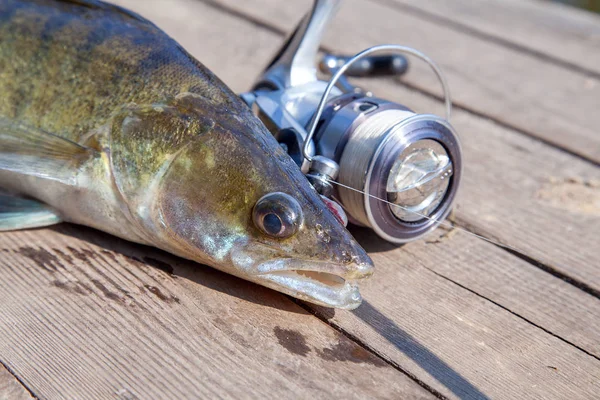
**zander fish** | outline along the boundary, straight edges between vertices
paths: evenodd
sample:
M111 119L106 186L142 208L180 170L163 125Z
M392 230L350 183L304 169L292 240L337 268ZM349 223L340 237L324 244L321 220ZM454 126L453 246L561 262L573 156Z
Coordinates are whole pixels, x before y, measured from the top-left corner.
M0 199L0 231L44 226L64 221L90 226L134 242L148 244L307 301L327 306L352 309L361 303L357 282L372 274L372 261L331 212L294 163L245 104L213 74L152 23L122 8L93 0L4 0L0 1Z

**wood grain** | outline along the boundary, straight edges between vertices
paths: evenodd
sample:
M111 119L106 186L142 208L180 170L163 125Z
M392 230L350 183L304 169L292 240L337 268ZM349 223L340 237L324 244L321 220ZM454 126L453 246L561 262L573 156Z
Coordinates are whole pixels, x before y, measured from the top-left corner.
M323 319L354 336L387 359L399 365L450 398L471 399L493 398L498 399L591 399L596 397L600 378L600 360L589 356L524 320L500 308L472 290L462 289L430 267L439 263L449 264L445 269L461 269L465 264L460 260L448 261L432 246L417 244L412 248L423 246L429 251L408 250L371 253L378 268L377 273L362 289L366 302L354 312L337 311L313 307ZM502 265L502 260L496 257L494 250L465 246L469 254L467 262L471 267L462 273L475 273L473 280L478 280L491 269ZM542 303L529 296L532 292L522 293L515 289L513 303L535 302L537 315L543 313ZM571 311L565 308L551 310L556 303L545 306L555 315ZM465 242L454 238L447 242L454 249ZM585 315L585 302L578 307L580 315ZM549 296L544 289L537 297ZM591 318L578 323L594 323ZM508 263L522 267L509 258ZM519 308L534 307L523 304Z
M455 110L451 121L461 135L465 157L464 180L456 209L458 218L478 232L508 245L589 287L592 292L600 290L600 274L598 270L598 241L600 218L600 170L586 162L495 123L462 110ZM405 104L419 112L443 112L440 103L418 92L394 84L389 80L376 80L358 81L379 96ZM272 17L273 24L293 26L293 20L284 19L293 7L280 7L270 0L258 0L234 4L228 0L218 0L224 4L248 13L254 18ZM354 45L347 28L334 23L328 37L340 37ZM374 29L368 35L382 43L388 41L387 31ZM458 84L453 92L469 90L465 85ZM344 6L356 15L362 15L348 4ZM553 80L548 80L548 85L553 85Z
M466 161L464 179L457 206L457 216L480 233L501 241L575 279L596 290L600 289L600 274L598 270L598 240L600 217L600 173L598 169L569 155L484 119L463 111L455 111L452 122L461 134ZM219 57L194 48L194 34L183 34L178 38L185 46L192 45L192 52L215 69L226 82L238 90L248 87L263 65L263 61L277 48L275 35L249 24L238 24L236 28L241 30L241 36L232 33L239 41L241 37L250 37L246 60L240 61L248 73L242 74L228 63L223 64L222 74L217 65ZM437 102L412 90L392 85L386 80L371 80L361 82L380 96L404 103L418 111L441 110L442 106ZM223 49L224 57L240 57L236 48ZM271 6L272 12L281 12L282 7ZM162 23L158 11L154 17L158 23ZM163 28L170 32L170 25L165 21ZM254 34L248 32L249 26L254 28Z
M415 257L421 258L428 268L486 297L531 322L583 348L588 352L598 355L598 331L599 301L559 279L553 277L525 262L516 260L507 253L468 237L457 240L442 241L440 247L430 245L415 248ZM564 183L568 188L571 177L581 174L591 177L596 171L587 164L483 119L464 113L458 113L459 129L473 139L467 150L467 156L477 158L473 163L487 163L470 174L471 188L463 197L474 195L483 188L493 187L493 193L483 193L469 202L469 208L478 207L482 203L492 211L504 213L502 217L517 221L519 215L530 213L529 207L539 212L539 218L531 218L542 226L533 226L551 237L547 226L543 225L550 211L560 213L560 208L545 207L536 199L535 192L523 192L523 180L531 169L549 174L538 174L528 180L534 187ZM575 234L564 248L569 257L574 257L570 247L575 243L587 243L587 260L592 261L598 258L594 253L593 225L583 223L579 226L588 232ZM267 59L274 46L270 46L261 40L263 47L255 47L249 52L255 56L245 61L244 66L251 76L260 69L261 63L253 59ZM396 99L408 97L408 105L416 103L418 109L442 108L437 104L413 91L403 91L395 95ZM240 91L244 88L243 75L226 71L222 77ZM563 182L551 174L559 170L561 165L578 166L581 170L574 169L565 171ZM452 365L461 370L473 361L452 357ZM514 210L509 202L515 202L516 194L518 201L526 200L520 213L513 215ZM392 269L394 255L384 260L375 255L378 267L385 264ZM385 280L397 281L378 268L378 276ZM538 154L534 161L527 161L522 154ZM549 239L545 251L557 245L555 239ZM597 272L590 266L586 277L597 277ZM514 154L517 149L516 156L497 163L506 154ZM388 81L377 85L377 92L383 91ZM512 176L512 180L505 182L498 178L503 175ZM485 183L500 181L501 187ZM371 343L373 338L367 335L364 342ZM505 199L505 204L494 204L499 199ZM350 328L349 324L340 324L341 329ZM387 293L387 302L396 297ZM428 382L438 389L440 383ZM555 167L555 160L565 159ZM401 364L413 374L414 369ZM578 218L577 211L573 208L572 213ZM523 225L517 225L513 229L522 229ZM398 249L391 254L402 254ZM506 237L515 232L505 232ZM388 89L386 93L390 96L392 90ZM471 335L465 332L465 340ZM480 172L488 169L487 175ZM413 247L405 246L402 251ZM483 146L486 152L478 150ZM486 217L486 222L494 217ZM582 219L589 218L583 214ZM239 28L245 30L240 23ZM180 40L186 40L183 35Z
M0 400L30 400L34 398L30 394L8 370L2 365L0 365Z
M411 398L431 395L401 373L274 292L146 247L134 246L88 229L62 225L59 229L0 234L0 335L9 339L0 343L0 356L34 392L49 397L145 398L192 397L300 397L364 397ZM314 308L323 320L354 336L392 364L450 398L593 398L600 383L598 354L598 299L483 241L459 233L394 249L363 231L354 232L374 257L378 272L363 290L368 303L353 313ZM281 37L254 24L194 1L122 0L118 3L135 10L158 24L238 91L246 88L281 42ZM593 171L584 163L466 112L455 116L464 132L468 155L478 160L459 205L462 213L464 197L490 187L489 181L517 181L526 175L521 168L548 167L556 157L566 176L578 178ZM516 187L504 183L498 191L468 200L468 207L487 212L485 223L507 216L494 207L498 193L515 197ZM537 174L526 183L524 198L539 184L545 202L529 202L545 218L555 218L548 210L561 204L546 196L555 192ZM418 93L404 90L400 95L420 107L440 107ZM526 155L498 164L498 159L521 148ZM534 163L511 164L535 154ZM481 142L489 149L478 153ZM485 163L491 152L494 163Z
M373 280L386 279L387 268L392 268L408 258L405 254L411 255L410 264L417 260L425 268L437 275L503 308L513 314L577 347L600 360L600 300L581 291L563 280L556 278L522 260L515 260L514 256L492 245L475 240L467 234L455 230L449 231L444 228L426 240L409 244L402 247L401 251L371 235L365 228L353 228L352 232L373 257L377 266L377 275ZM400 258L396 264L390 263L395 254Z
M523 51L528 51L550 63L557 63L576 70L591 74L600 74L600 19L600 15L556 2L528 0L455 0L451 2L440 0L376 0L382 3L396 2L404 12L432 20L476 36L481 36L488 40Z
M175 258L157 250L131 245L107 235L87 229L63 225L55 230L24 231L0 234L0 271L0 357L32 392L44 398L121 398L256 398L265 397L296 398L299 392L305 397L384 398L432 398L431 394L406 376L314 317L282 295L200 265Z
M455 104L489 118L596 162L600 162L600 137L597 133L600 117L595 111L600 105L600 81L598 77L588 76L561 66L549 63L536 57L447 26L374 1L346 0L322 41L326 47L340 53L353 54L367 47L383 43L396 43L413 47L427 54L441 67L447 77ZM252 18L286 32L290 32L311 5L309 0L289 2L283 8L277 0L257 0L241 2L233 0L203 0L223 5L252 16ZM440 85L427 65L414 61L401 81L424 92L441 96ZM597 48L589 47L588 52L597 52Z

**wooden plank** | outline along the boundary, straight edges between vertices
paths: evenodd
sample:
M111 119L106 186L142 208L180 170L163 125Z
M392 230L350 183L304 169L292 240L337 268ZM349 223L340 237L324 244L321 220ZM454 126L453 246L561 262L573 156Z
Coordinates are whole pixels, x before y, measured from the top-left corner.
M416 254L428 268L466 285L493 301L497 301L512 312L584 348L589 352L598 352L598 324L594 323L600 313L599 303L596 299L522 261L515 261L514 257L500 250L492 251L490 247L468 237L460 241L448 240L439 248L421 242L422 248L417 248ZM439 367L439 362L420 359L421 367L401 356L402 350L393 351L393 347L378 347L382 355L397 362L410 373L446 394L452 396L452 389L459 393L474 396L481 393L477 387L493 392L505 390L504 384L513 385L506 382L490 387L485 383L480 386L470 386L460 379L432 377L429 370ZM474 368L498 372L493 365L478 362L462 357L462 350L472 351L471 331L453 332L453 337L468 344L459 351L455 351L454 342L448 342L440 348L440 354L446 354L451 370L459 374L475 375ZM487 139L489 148L496 148L500 144L496 137L512 133L493 124L464 114L463 118L470 119L467 131L492 129L499 133ZM247 51L252 56L243 62L244 68L251 77L272 49L268 43L261 43L261 47L253 47ZM378 269L375 281L386 280L397 283L401 280L389 276L381 267L394 268L389 260L396 259L401 252L396 249L388 259L382 259L378 253L374 255ZM546 154L547 147L513 134L519 144L501 145L501 150L512 152L515 147L523 146L533 153L542 148L540 159L551 156ZM373 329L363 324L361 332L355 325L343 319L338 326L355 334L364 333L361 337L369 346L376 342L377 333L365 334L364 329ZM427 336L426 330L437 332L440 327L433 322L428 326L414 327L412 319L405 324L419 332L420 337L425 337L421 345L428 348L437 340ZM515 337L526 322L522 321L515 327L513 319L501 322L518 346L520 340ZM235 73L230 76L226 73L220 76L241 90L250 85L250 80L244 87L242 74ZM389 305L390 299L398 300L394 293L387 292L381 301L396 314L396 308L406 308L405 302ZM510 390L524 390L530 386L539 385L538 376L530 380L521 378L518 385ZM419 99L418 104L429 108L438 106L415 93L410 93ZM540 360L536 355L526 355L531 368L535 369ZM441 318L447 319L461 309L452 303L447 313ZM554 394L558 397L570 390L577 390L570 387L557 387ZM514 169L508 162L499 169L514 174ZM525 362L515 358L511 360L503 359L502 365ZM484 359L497 360L500 355L487 353ZM413 313L418 314L420 301L416 299ZM376 245L366 247L372 251L376 251ZM193 45L182 36L180 41ZM425 282L429 277L425 275L420 278ZM168 25L160 25L169 31ZM563 349L569 353L569 345ZM367 300L371 299L367 290ZM485 159L487 155L477 158ZM362 237L363 244L368 245ZM411 249L413 245L404 248ZM156 21L160 21L158 14Z
M596 359L590 357L495 305L428 271L427 267L439 261L448 252L436 250L436 259L426 259L423 254L425 250L417 252L418 260L408 252L395 250L388 253L377 253L378 273L365 291L369 304L354 313L337 312L332 319L330 313L324 314L331 319L330 323L340 323L342 329L357 332L361 339L398 365L409 368L408 372L429 383L451 397L462 396L466 398L484 395L499 397L543 397L561 397L577 398L590 395L590 388L598 382L598 367ZM109 286L111 290L107 294L92 283L95 294L84 296L86 310L84 315L77 314L72 317L80 325L87 325L93 329L78 328L87 335L92 334L93 343L101 339L95 339L108 317L96 315L99 310L111 311L108 318L117 314L115 301L109 301L110 293L125 296L116 287L121 287L133 294L136 301L154 303L150 294L161 293L167 300L169 295L179 297L180 303L173 301L162 306L167 307L182 305L186 312L152 311L152 316L142 312L142 318L153 326L158 326L158 339L167 341L166 350L173 351L180 348L181 343L173 338L172 329L176 332L191 325L201 331L206 341L198 354L199 333L192 330L190 347L186 347L186 354L205 356L206 352L215 357L226 353L211 348L218 346L222 349L232 342L240 339L229 333L205 331L210 324L217 329L227 326L234 326L242 338L259 336L265 339L258 343L250 340L252 351L246 350L245 356L236 355L233 363L257 358L258 365L250 365L249 379L256 378L256 369L262 369L268 377L259 379L267 379L269 383L276 379L270 376L273 372L260 363L265 362L268 368L273 360L266 361L262 358L265 351L279 362L278 366L296 363L296 359L287 359L269 347L279 338L275 332L270 334L269 329L275 329L271 323L280 311L274 311L269 307L277 302L268 300L280 296L269 291L209 270L191 270L163 254L157 255L150 249L133 247L128 256L162 258L173 264L177 276L183 271L183 278L174 278L175 284L161 280L161 286L154 284L158 277L152 276L149 285L158 287L160 291L139 289L138 281L149 279L145 276L155 275L150 272L137 273L137 268L143 271L145 267L136 263L136 270L131 270L130 262L118 255L123 243L93 239L93 235L84 234L87 240L95 240L118 259L118 263L91 260L95 270L88 266L86 261L74 259L75 266L69 266L67 277L86 282L89 274L96 274L99 267L103 275L91 278L104 281L104 274L118 284ZM252 60L257 59L259 63L267 58L260 58L261 53L269 54L278 44L272 35L263 34L254 26L223 16L216 16L204 8L184 8L192 5L179 2L166 8L155 10L162 15L153 18L162 28L168 28L158 21L170 20L172 32L177 31L182 35L187 29L188 40L197 43L190 46L183 44L187 48L195 46L193 53L201 59L210 58L207 64L221 75L222 70L240 76L240 64L249 75L242 79L251 78L254 74ZM313 337L322 335L318 332L311 336L300 330L311 350L306 361L310 366L312 373L307 373L302 368L310 368L300 361L300 366L296 373L301 376L283 388L310 382L315 374L324 374L332 384L340 377L332 376L330 370L340 364L352 364L348 356L332 357L341 360L332 364L320 364L315 354L322 354L327 357L333 353L317 346L312 347ZM27 262L23 276L10 282L19 298L14 300L16 304L26 302L28 295L38 296L37 292L44 287L44 280L39 284L34 282L28 287L23 287L23 282L33 275L40 279L41 273L34 275L35 263ZM481 271L497 265L498 257L486 247L475 247L466 254L478 254L482 259L473 259L469 256L457 263L481 263ZM42 237L48 231L21 232L18 242L12 245L22 247L22 242L32 242L41 238L50 242L44 247L52 254L57 240L52 234L50 239ZM284 327L290 332L279 332L279 336L300 338L293 331L297 328L313 329L311 323L304 319L304 313L290 316L290 323ZM189 379L205 369L186 362L176 371ZM188 21L190 15L200 15L207 13L213 22L200 27L195 23L184 24L180 21ZM109 329L101 332L108 332L109 339L105 347L109 349L109 360L116 351L122 352L127 350L114 349L121 338L115 338ZM506 258L508 265L517 268L532 267L496 250ZM175 373L167 369L167 377L159 378L158 384L162 384L164 379L169 379L170 384L180 385L183 378L170 376ZM72 315L71 303L76 303L71 300L51 305L55 308L66 307L65 318ZM229 293L241 293L242 299L234 297L235 310L231 312L228 307L232 304ZM133 334L121 335L127 339L131 336L148 334L149 329L136 329ZM163 317L173 326L166 333L159 323ZM140 10L146 17L157 3L150 3ZM79 360L61 360L62 354L59 365L81 365ZM212 389L215 375L211 372L206 380L205 386ZM231 385L239 384L243 377L238 377L239 371L232 367L235 381ZM250 396L260 389L251 385L244 394ZM47 320L42 318L40 322L31 320L28 325L40 327ZM140 354L114 356L119 359L138 358ZM132 375L129 364L125 375L121 371L118 376L125 376L130 380ZM377 380L369 384L375 387L388 385L390 381L383 383ZM135 340L140 349L149 338L143 338ZM11 256L26 262L28 257L19 253ZM78 242L76 250L80 253L88 245ZM121 331L130 325L121 321L116 329ZM66 357L81 357L80 353L65 352ZM156 373L164 374L164 370L150 363ZM105 350L91 355L98 358L104 357ZM163 365L174 364L172 357L166 359ZM203 282L214 283L208 288L201 286ZM400 291L395 282L403 282L404 286ZM334 349L335 338L333 343L326 343L327 348ZM231 37L223 38L224 32L233 32ZM433 252L438 246L429 246L425 249ZM224 276L224 280L210 278L215 275ZM246 302L247 297L263 305ZM173 18L174 13L183 15L182 19ZM488 264L484 262L487 257L495 261ZM301 353L306 349L302 345L296 351ZM129 396L128 391L120 392L123 397ZM545 366L546 360L558 361ZM135 329L141 324L129 322ZM211 47L214 40L221 47ZM241 78L236 78L236 85L241 85ZM482 346L477 339L483 339L486 346ZM22 361L23 368L27 368L28 361ZM193 308L189 304L189 297L193 298ZM576 309L574 314L581 315L581 309ZM69 254L63 243L63 254ZM469 242L481 243L469 237ZM447 245L454 246L452 238ZM364 391L355 395L364 397ZM485 369L481 375L478 367ZM371 248L372 253L376 252L378 248ZM538 295L542 297L548 293L543 292ZM44 315L45 307L38 315ZM315 396L315 390L307 394ZM548 372L554 370L556 377ZM293 313L283 311L286 316ZM60 260L61 254L54 253ZM378 298L377 291L383 292ZM301 339L292 343L302 343ZM266 348L258 348L266 343ZM246 40L252 44L246 46ZM161 272L154 270L161 277ZM51 364L47 361L41 365ZM516 285L520 288L527 285ZM53 299L44 292L47 298ZM294 322L295 317L301 320ZM249 330L256 335L248 334ZM70 343L64 346L69 349ZM388 339L382 339L384 334ZM85 379L79 381L88 383Z
M444 71L448 79L455 104L483 116L488 117L595 162L600 162L600 136L596 134L600 122L600 114L595 111L600 105L600 79L549 63L536 57L419 17L372 1L346 0L324 38L323 45L338 52L353 54L369 46L384 43L397 43L414 47L429 55ZM310 0L290 2L284 8L275 0L257 0L241 2L233 0L203 0L232 8L288 33L310 6ZM427 93L441 96L440 86L431 70L424 63L414 61L408 73L398 80Z
M377 267L375 281L391 277L378 278L386 273L385 266L392 267L390 262L396 254L401 258L394 266L404 261L409 265L418 264L438 275L504 308L512 313L590 354L600 360L600 301L595 297L585 293L565 281L552 276L525 261L516 259L511 254L479 240L474 240L470 235L456 230L450 231L443 228L430 238L403 246L401 251L375 237L366 229L354 228L352 232L373 257Z
M387 359L399 365L449 398L472 399L492 398L497 399L590 399L596 397L600 383L600 361L545 333L535 326L503 310L474 292L462 289L431 270L431 266L440 263L450 264L449 268L463 268L463 261L446 261L441 253L430 246L418 243L407 247L424 247L429 251L392 251L372 253L378 269L372 280L362 289L366 302L354 312L336 311L313 307L323 319L354 336ZM482 248L467 246L470 256L467 260L479 274L485 274L490 268L503 266L497 255L498 250ZM534 298L529 299L514 290L518 302L533 301L540 307L542 303ZM448 243L453 249L469 240L451 238ZM559 315L571 310L550 310L551 314ZM538 297L544 297L549 294L543 289ZM594 323L592 318L579 323ZM587 306L583 302L579 307L580 311ZM508 258L508 263L518 264Z
M5 400L30 400L34 398L31 395L7 369L2 365L0 365L0 399Z
M431 394L399 371L306 312L283 295L194 263L175 258L157 250L133 245L94 230L63 225L55 229L0 234L0 357L34 393L43 398L253 398L268 397L289 398L304 397L327 398L433 398Z
M196 264L174 258L153 249L129 245L117 239L89 230L63 226L57 229L0 234L0 343L0 357L34 392L45 398L251 398L266 397L431 398L430 394L404 375L318 320L282 295ZM237 26L239 21L198 3L181 1L163 3L163 15L175 24L193 14L190 24L182 24L201 50L214 55L212 60L243 62L246 47L223 51L227 33L251 36L260 44L263 37L251 27ZM153 7L148 3L136 2L138 8Z
M468 0L455 0L451 2L440 0L377 0L381 2L396 2L402 10L410 14L428 18L456 29L521 50L532 53L548 62L563 64L568 68L579 69L584 73L600 74L600 15L555 2L528 0L480 0L476 2Z
M598 220L598 207L594 207L593 198L598 198L598 190L584 184L591 182L597 171L587 164L490 122L459 111L453 121L462 134L468 163L464 191L459 200L458 215L472 225L477 224L482 231L505 241L539 257L548 253L546 261L563 255L566 273L581 273L577 277L586 282L598 282L596 244L594 222ZM561 280L549 275L528 263L517 260L503 251L493 252L479 241L469 238L457 242L444 240L440 248L420 247L417 254L431 255L427 267L485 296L538 325L595 355L600 355L600 331L597 324L588 321L600 321L600 304L596 299ZM247 88L279 44L275 34L270 35L250 23L238 22L234 27L242 33L235 41L243 40L248 43L243 53L232 46L222 49L222 56L212 55L197 44L195 32L174 32L169 17L156 10L151 18L174 36L239 92ZM439 104L415 92L396 87L385 81L374 80L364 84L376 92L424 111L442 109ZM561 220L577 232L564 238L563 226L547 222ZM586 191L590 190L592 201L576 203ZM236 61L219 65L219 60L232 58ZM273 6L270 10L277 14L283 7ZM538 250L540 239L546 240ZM244 74L240 73L239 65L243 65ZM571 250L575 247L579 249L577 255Z
M598 270L598 227L600 223L600 173L598 169L581 160L484 119L457 109L451 121L461 134L465 156L465 171L463 184L456 209L458 218L466 225L487 236L513 247L579 283L591 292L600 291L600 274ZM368 80L361 83L382 97L400 102L420 112L442 111L442 107L439 103L415 91L391 84L389 80ZM244 75L225 66L222 77L239 90L248 87L275 46L249 41L251 55L241 62L244 66ZM273 18L282 18L289 8L261 2L256 8L263 16L273 12ZM195 44L191 36L181 35L178 39L186 46ZM212 60L210 55L198 49L197 57ZM344 35L334 26L331 33ZM253 12L250 16L258 18L258 12ZM169 24L160 25L169 31ZM241 10L245 12L255 8L249 7ZM156 21L160 22L160 16L156 14ZM237 5L247 7L245 2ZM221 0L226 5L228 0Z
M563 152L518 134L491 122L462 111L456 111L451 121L461 134L465 160L464 180L456 207L456 217L462 226L507 245L547 266L554 271L573 279L577 284L598 296L600 285L598 242L600 218L600 170ZM431 110L440 109L441 105L413 91L400 91L384 81L372 81L371 88L382 96L414 105L420 110Z

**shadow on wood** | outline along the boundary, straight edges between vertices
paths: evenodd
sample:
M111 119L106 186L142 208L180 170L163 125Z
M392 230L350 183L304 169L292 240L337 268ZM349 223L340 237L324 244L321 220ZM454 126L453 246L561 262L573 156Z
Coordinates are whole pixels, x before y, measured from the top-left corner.
M131 264L125 265L114 258L112 264L119 268L128 268L139 263L159 269L175 277L186 279L209 288L243 300L264 306L295 313L304 312L299 309L284 295L272 290L215 269L211 267L178 257L159 249L130 242L89 227L64 223L51 228L55 232L89 242L106 250L105 254L110 257L111 252L118 253L128 260Z
M377 332L400 350L439 382L460 398L488 399L488 397L461 375L441 359L397 325L394 321L387 317L365 300L361 306L353 313L370 326Z
M411 335L400 327L395 322L365 300L364 300L361 307L351 312L412 360L420 367L459 398L478 399L490 399L488 397L434 353L418 341ZM335 310L311 305L310 307L322 318L328 320L335 317ZM424 383L419 381L421 385L428 386ZM427 390L435 390L429 386ZM360 342L361 338L355 338ZM367 342L362 344L368 346Z
M357 225L348 224L348 229L350 232L363 248L369 253L375 253L391 251L399 248L404 245L399 244L395 244L388 242L376 235L374 231L368 228L356 226Z

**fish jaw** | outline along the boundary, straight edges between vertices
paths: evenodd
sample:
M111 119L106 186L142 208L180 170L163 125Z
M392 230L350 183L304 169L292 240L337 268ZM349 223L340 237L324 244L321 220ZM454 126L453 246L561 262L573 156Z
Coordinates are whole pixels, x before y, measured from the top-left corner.
M343 264L330 261L307 260L292 258L274 258L265 257L263 261L253 262L254 256L244 251L234 251L232 257L235 274L245 279L305 301L323 306L351 310L356 308L363 302L358 286L373 274L373 264L370 258L362 259L355 259L352 263ZM257 246L263 254L269 250ZM255 243L252 247L255 253L258 249Z
M252 280L264 286L271 288L300 299L319 305L336 308L352 310L357 308L361 304L362 300L358 285L361 280L347 280L338 275L327 272L322 272L318 270L308 270L304 269L300 270L288 269L290 270L276 270L272 272L256 275Z
M155 236L155 245L172 253L304 300L330 307L354 309L362 302L358 289L358 282L372 274L373 264L370 258L326 205L291 158L284 152L270 133L258 119L246 110L238 114L214 115L208 129L199 133L171 160L151 198L153 206L148 208L151 223L146 225L148 233ZM289 236L281 237L264 232L254 219L255 206L268 194L284 194L297 203L302 215L294 233ZM206 126L202 121L203 104L195 105L196 98L188 96L184 99L192 103L184 107L180 103L171 114L196 112L200 114L198 126ZM130 153L135 157L138 153L134 148ZM125 134L124 139L133 136Z

